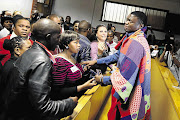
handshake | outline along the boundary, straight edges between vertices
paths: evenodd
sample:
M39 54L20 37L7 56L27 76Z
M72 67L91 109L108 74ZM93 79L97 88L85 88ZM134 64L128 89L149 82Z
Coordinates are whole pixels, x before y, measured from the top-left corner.
M96 73L94 70L91 70L92 74L92 78L94 78L93 82L100 83L102 83L103 76L101 70L100 69L96 69Z
M100 69L96 69L96 73L94 70L91 70L92 75L93 74L91 78L94 79L92 82L97 83L102 83L103 81L103 77L102 73ZM92 60L94 61L85 61L81 62L81 65L86 65L85 68L85 70L89 69L90 67L96 63L97 63L97 60Z

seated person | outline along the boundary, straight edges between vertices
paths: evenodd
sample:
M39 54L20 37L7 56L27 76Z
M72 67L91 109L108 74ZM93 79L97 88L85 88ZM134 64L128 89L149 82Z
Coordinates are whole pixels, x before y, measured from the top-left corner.
M111 55L115 53L116 52L118 51L115 49L115 46L118 44L113 41L114 35L113 31L109 30L108 29L107 36L107 42L109 43L110 49L109 55Z
M159 61L161 62L165 61L163 62L166 62L167 65L170 70L176 79L177 80L179 81L180 79L180 69L179 71L180 65L180 41L176 40L173 42L175 42L174 46L173 44L167 44L165 45L163 53L160 55Z
M78 33L68 30L69 31L64 31L61 35L59 43L61 48L63 49L63 52L59 53L55 58L56 62L53 66L53 70L52 74L53 78L52 97L52 99L63 99L67 98L71 96L79 96L79 93L83 90L89 89L90 88L96 85L97 84L93 82L92 83L93 79L90 80L84 83L85 82L81 79L82 77L84 72L81 66L72 56L73 53L78 53L79 49L80 51L79 37ZM57 94L61 94L58 96L57 98Z
M94 40L91 44L91 55L90 53L92 60L96 60L100 58L108 56L109 54L110 49L107 42L106 43L107 35L107 29L105 25L98 25L96 28L95 34L96 33L97 40ZM108 66L104 64L100 66L95 66L91 67L92 69L96 68L97 69L101 69L102 73L105 73L107 67Z

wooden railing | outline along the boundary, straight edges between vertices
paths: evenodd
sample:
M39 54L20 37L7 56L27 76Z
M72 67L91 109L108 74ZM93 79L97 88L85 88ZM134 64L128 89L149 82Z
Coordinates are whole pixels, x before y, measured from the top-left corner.
M94 86L93 88L86 91L83 96L82 95L78 101L78 103L74 110L73 114L67 117L60 119L63 120L73 120L71 119L76 120L95 120L96 117L99 111L105 100L111 89L111 85L106 86L96 85L98 86ZM108 76L110 75L109 71L107 71L105 75Z
M167 68L165 63L160 63L157 58L153 58L151 64L151 112L152 120L180 120L180 89L179 89L173 86L178 86L178 83L169 69ZM72 115L62 119L63 120L69 120L73 119L74 120L95 120L96 117L103 103L109 92L110 92L111 86L103 86L98 85L89 90L87 90L85 94L78 100L78 104L74 110L74 111ZM111 102L110 100L107 102ZM108 109L110 108L105 108Z
M151 65L151 112L152 120L179 120L180 118L180 89L175 88L174 86L178 86L178 82L177 81L174 77L170 70L167 68L165 63L160 63L157 57L154 59L150 59L152 60Z

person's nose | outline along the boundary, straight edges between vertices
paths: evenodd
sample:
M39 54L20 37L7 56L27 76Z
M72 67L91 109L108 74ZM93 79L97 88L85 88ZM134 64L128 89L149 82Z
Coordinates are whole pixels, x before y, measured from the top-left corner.
M81 46L78 42L78 47L80 47Z
M26 31L27 31L27 27L23 27L23 30Z
M128 19L125 23L125 25L128 25L129 23Z

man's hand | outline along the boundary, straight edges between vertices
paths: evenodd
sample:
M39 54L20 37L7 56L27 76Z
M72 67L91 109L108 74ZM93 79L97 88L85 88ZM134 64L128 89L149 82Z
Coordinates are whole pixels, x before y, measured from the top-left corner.
M74 97L68 97L70 98L76 103L78 103L78 97L76 96Z
M95 75L95 79L97 83L99 83L103 82L102 79L103 75L101 74L99 75Z
M93 78L89 80L83 84L84 88L82 89L89 89L97 85L97 84L94 78Z
M84 61L79 64L83 65L81 64L86 64L86 66L91 66L95 64L96 62L97 64L97 60L92 60L94 61Z
M89 80L88 81L81 85L77 86L77 92L79 92L86 89L89 89L97 85L97 84L94 78L93 78Z

